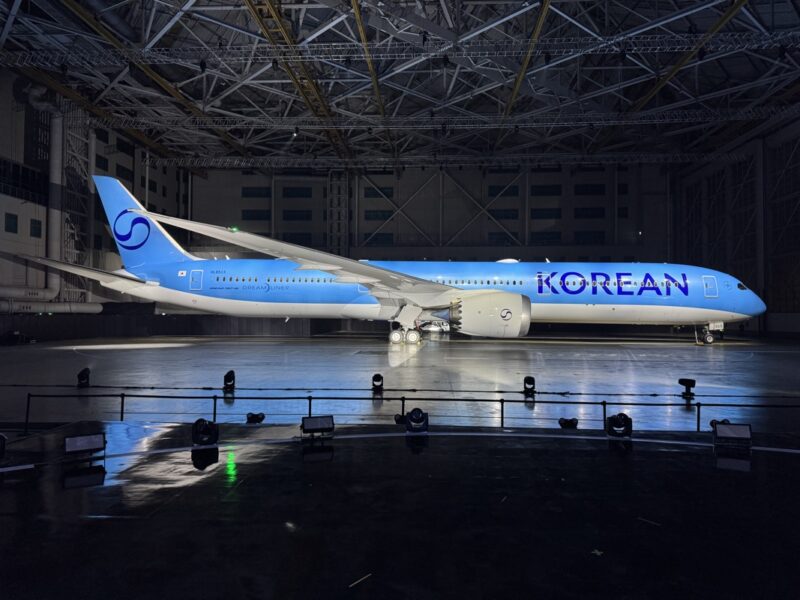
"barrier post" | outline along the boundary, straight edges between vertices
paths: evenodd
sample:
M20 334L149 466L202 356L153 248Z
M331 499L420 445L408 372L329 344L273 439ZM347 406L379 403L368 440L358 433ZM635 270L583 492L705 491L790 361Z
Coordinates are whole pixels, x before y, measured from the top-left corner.
M215 395L213 395L213 416L212 421L215 422L217 421L217 403L218 397L215 393Z
M697 411L696 412L696 428L697 432L701 432L701 407L702 403L700 402L696 402Z
M500 400L500 412L501 428L504 428L504 400L502 397Z
M120 407L120 421L124 421L125 399L125 393L120 393L120 402L121 400Z
M25 421L24 434L27 435L29 426L29 419L31 400L31 393L29 392L27 393L26 410Z
M406 400L405 396L402 396L401 399L401 415L405 416L406 412L405 411L405 404Z
M602 407L603 419L602 429L605 430L606 426L607 418L607 403L604 399L601 403Z
M307 398L308 404L308 416L311 417L312 415L312 397L310 394Z

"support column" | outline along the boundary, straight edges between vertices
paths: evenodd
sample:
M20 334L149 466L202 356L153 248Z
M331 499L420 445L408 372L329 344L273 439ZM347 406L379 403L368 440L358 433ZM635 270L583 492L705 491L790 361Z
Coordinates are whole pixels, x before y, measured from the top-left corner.
M757 294L769 305L769 298L767 292L768 275L767 271L766 228L767 224L766 213L766 200L767 194L764 155L765 150L763 137L754 141L755 195L756 263ZM768 331L766 314L758 318L758 327L760 333Z
M63 189L63 180L64 122L63 115L56 113L51 113L50 118L49 178L49 190L47 220L47 234L46 257L60 261L62 257L62 239L63 217L62 209ZM48 268L47 273L47 287L52 297L57 296L61 286L61 275L57 270Z
M96 169L96 134L94 129L90 127L89 131L87 148L88 160L88 165L87 188L88 192L87 207L87 243L86 262L87 266L94 267L94 248L96 196L96 191L93 176ZM92 302L92 288L94 284L90 283L86 292L86 302Z

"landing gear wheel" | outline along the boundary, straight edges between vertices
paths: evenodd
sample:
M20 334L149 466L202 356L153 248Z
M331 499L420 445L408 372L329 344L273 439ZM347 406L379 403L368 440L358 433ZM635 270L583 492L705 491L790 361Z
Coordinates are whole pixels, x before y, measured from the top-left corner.
M405 335L405 340L407 344L418 344L421 339L421 335L419 331L415 329L409 329Z
M403 342L404 336L402 330L398 329L390 331L389 340L392 344L399 344Z
M703 337L703 342L704 344L709 345L713 344L715 340L713 333L706 331L708 332L704 332Z

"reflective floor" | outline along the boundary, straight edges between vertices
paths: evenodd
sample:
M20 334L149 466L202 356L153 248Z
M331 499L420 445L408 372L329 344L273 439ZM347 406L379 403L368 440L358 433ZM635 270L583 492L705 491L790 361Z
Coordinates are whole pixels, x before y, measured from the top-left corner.
M795 516L800 477L799 455L755 450L750 457L716 458L707 445L709 434L646 435L628 450L610 447L605 438L538 437L534 431L506 434L434 428L428 438L407 438L386 428L339 428L335 439L312 448L291 439L296 427L222 425L221 447L191 455L189 426L82 423L10 444L11 459L27 458L48 463L33 471L0 474L0 596L14 600L70 598L92 599L432 598L792 598L800 583L796 562L800 546L800 522ZM109 457L90 464L62 463L63 436L106 429Z
M389 422L400 409L399 396L430 411L432 419L443 423L499 426L501 421L500 398L519 400L524 376L536 376L537 403L506 404L502 409L503 425L556 427L559 417L579 417L581 428L600 428L603 408L590 402L617 402L672 403L676 406L608 406L609 414L623 410L632 416L637 430L694 430L697 424L696 408L681 406L679 377L696 378L696 400L702 402L701 426L707 428L709 419L728 418L751 423L757 431L800 431L800 410L787 408L770 410L743 408L741 404L800 405L800 346L792 344L726 340L711 346L696 346L687 340L630 338L487 340L428 338L419 346L392 346L382 339L365 337L331 337L293 340L262 338L155 338L54 343L0 348L0 424L24 421L26 393L83 396L79 397L33 398L29 415L32 422L69 422L81 419L113 420L120 418L120 392L126 393L124 415L126 422L187 422L213 415L212 394L218 394L218 421L243 423L246 412L266 412L268 423L296 423L307 410L306 395L313 394L313 413L335 413L338 422ZM235 369L237 389L233 396L224 397L220 391L224 372ZM382 373L385 383L384 400L373 398L369 388L373 373ZM91 368L91 389L75 390L76 373L85 367ZM444 403L429 403L424 398L439 398L464 401ZM548 404L554 400L578 403L564 406ZM710 407L714 403L734 403L735 407ZM352 397L359 401L328 400L324 398Z

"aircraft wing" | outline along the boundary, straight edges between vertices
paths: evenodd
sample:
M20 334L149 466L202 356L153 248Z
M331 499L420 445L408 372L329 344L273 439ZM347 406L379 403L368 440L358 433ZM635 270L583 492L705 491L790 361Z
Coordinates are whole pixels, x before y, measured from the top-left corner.
M357 283L370 288L374 291L396 292L402 296L409 294L438 294L455 290L450 286L432 282L329 253L232 229L144 211L137 211L156 221L184 229L255 251L277 258L284 259L299 264L298 270L316 270L326 272L336 276L336 281L342 283Z
M127 273L113 273L101 270L47 258L28 255L18 255L20 258L90 279L98 281L103 285L115 289L122 290L125 288L138 286L147 283L146 281Z

